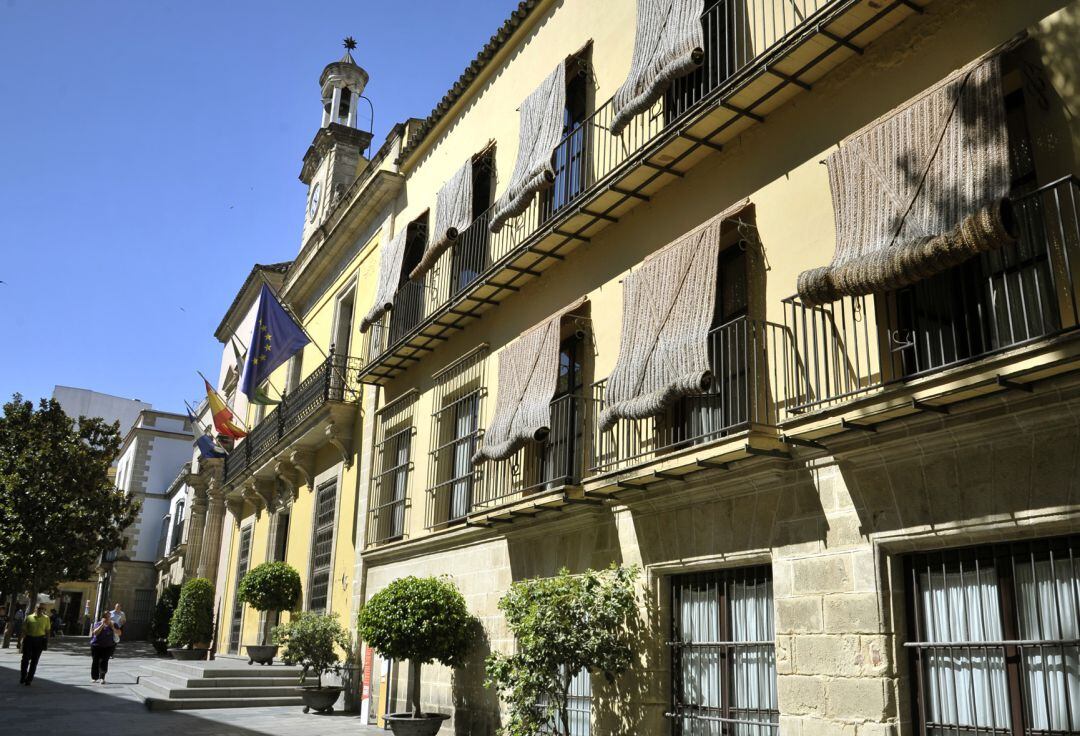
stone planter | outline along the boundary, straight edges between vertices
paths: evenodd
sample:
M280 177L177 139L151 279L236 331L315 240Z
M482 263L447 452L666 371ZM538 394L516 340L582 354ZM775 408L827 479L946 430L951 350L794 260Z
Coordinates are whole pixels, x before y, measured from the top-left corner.
M320 688L313 686L307 686L301 688L302 697L305 704L303 712L307 713L311 710L315 710L319 712L333 712L333 707L344 688L335 686L325 686Z
M194 648L188 649L184 648L182 649L170 649L168 650L174 659L181 661L199 661L208 659L209 648Z
M249 659L249 664L258 663L261 665L272 665L273 659L276 655L279 647L276 645L246 645L246 649Z
M445 721L449 719L449 715L433 713L424 714L421 718L414 718L411 713L396 713L385 716L386 720L390 725L391 730L395 736L433 736L438 732Z

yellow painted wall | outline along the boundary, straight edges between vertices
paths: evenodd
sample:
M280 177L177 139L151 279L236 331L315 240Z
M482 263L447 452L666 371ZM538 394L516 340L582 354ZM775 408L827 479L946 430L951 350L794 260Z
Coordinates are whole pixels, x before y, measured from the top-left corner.
M934 2L930 11L877 40L863 57L856 57L735 140L615 224L441 346L385 388L384 401L390 401L411 389L418 389L406 536L423 537L432 415L435 409L431 374L484 341L492 345L485 369L486 398L480 426L488 426L497 398L498 351L525 330L582 294L589 296L593 328L594 370L589 382L609 376L619 350L623 278L648 255L745 196L752 200L764 258L750 267L760 269L752 301L760 311L752 316L783 324L783 299L794 294L798 273L830 262L834 243L834 221L826 168L820 162L841 140L1027 26L1040 41L1043 62L1052 67L1045 92L1049 102L1045 109L1029 104L1031 132L1038 148L1041 183L1077 171L1073 155L1080 133L1073 111L1080 110L1080 65L1075 32L1080 22L1080 6L1075 2L1059 12L1061 0ZM411 161L405 190L399 201L398 226L433 206L439 187L465 159L495 139L499 196L511 172L517 148L517 106L557 62L592 39L596 105L604 103L626 76L633 39L634 3L568 0L544 11L520 44L502 53L502 60L459 105L431 144Z

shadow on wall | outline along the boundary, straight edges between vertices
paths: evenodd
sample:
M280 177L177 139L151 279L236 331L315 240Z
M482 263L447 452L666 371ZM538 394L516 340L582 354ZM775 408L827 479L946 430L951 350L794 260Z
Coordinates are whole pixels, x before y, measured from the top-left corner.
M1045 117L1045 121L1032 132L1036 158L1043 180L1052 180L1064 175L1076 173L1076 147L1080 141L1080 6L1074 3L1051 17L1032 32L1034 41L1024 45L1019 53L1024 94Z
M478 619L474 619L473 645L468 656L465 666L453 671L451 684L454 709L454 733L458 736L494 736L501 725L499 713L499 702L496 691L485 687L485 661L491 651L490 642L485 629Z
M586 508L574 507L559 518L573 518L574 528L567 529L541 524L532 524L522 536L511 536L512 530L508 532L507 545L512 577L516 581L533 578L552 577L565 567L572 573L581 573L588 569L604 570L612 564L622 564L624 560L619 544L614 515L608 507Z

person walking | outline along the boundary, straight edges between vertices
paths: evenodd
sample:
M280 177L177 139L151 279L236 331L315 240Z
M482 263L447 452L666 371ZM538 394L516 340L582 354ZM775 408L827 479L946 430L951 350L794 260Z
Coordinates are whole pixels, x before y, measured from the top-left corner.
M38 603L33 614L26 616L23 627L24 634L20 667L20 684L29 686L33 680L41 653L47 648L49 631L51 626L50 620L46 613L44 604Z
M25 613L21 606L17 606L12 618L13 622L13 636L16 641L16 648L21 650L22 642L22 632L25 615Z
M120 602L114 604L114 609L109 613L113 625L113 630L115 641L119 645L124 626L126 625L126 615L123 611Z
M110 612L105 612L100 621L91 628L90 646L92 659L91 672L92 681L97 684L105 685L109 659L113 656L116 648L115 627Z

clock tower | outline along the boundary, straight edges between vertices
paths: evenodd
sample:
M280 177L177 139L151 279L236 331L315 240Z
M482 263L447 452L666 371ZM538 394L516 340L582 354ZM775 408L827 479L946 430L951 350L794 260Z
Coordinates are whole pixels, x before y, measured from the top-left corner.
M365 161L363 155L371 140L372 132L358 129L358 112L361 96L368 80L368 73L356 63L351 54L356 47L356 41L350 37L344 40L345 52L340 59L327 65L320 76L322 107L322 123L303 159L303 165L299 178L308 187L302 241L303 246L320 226L354 180Z

